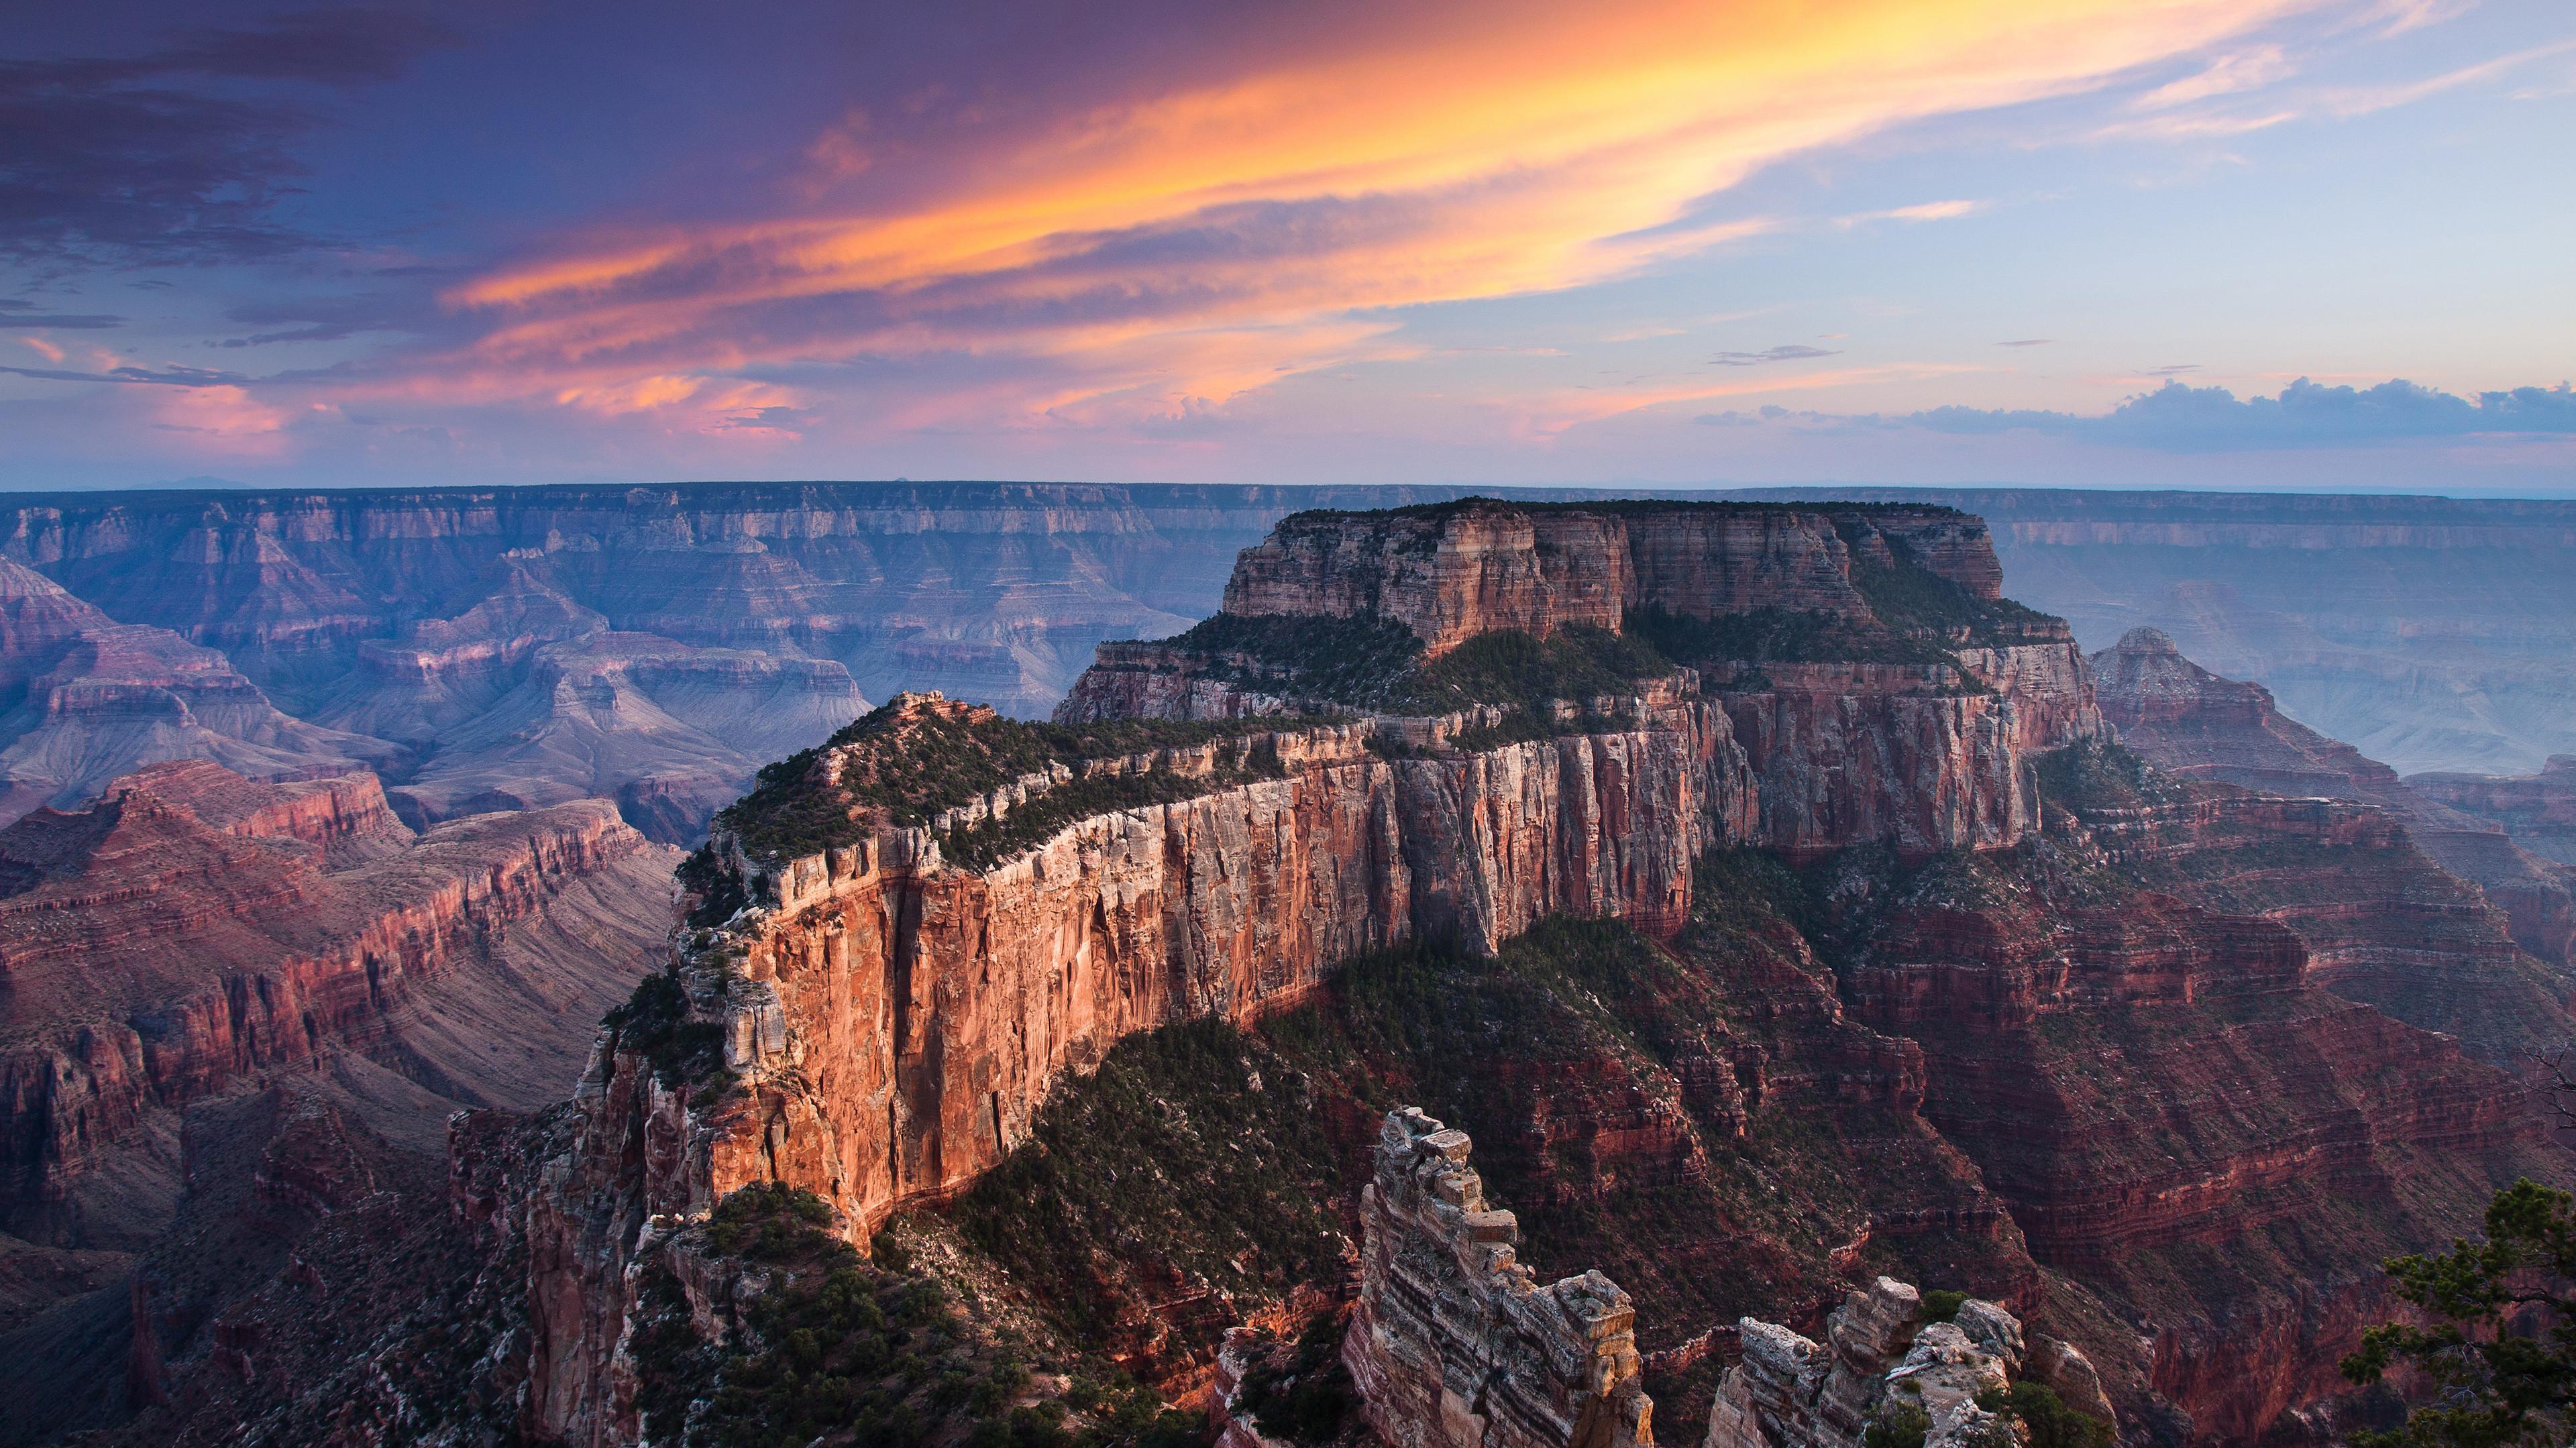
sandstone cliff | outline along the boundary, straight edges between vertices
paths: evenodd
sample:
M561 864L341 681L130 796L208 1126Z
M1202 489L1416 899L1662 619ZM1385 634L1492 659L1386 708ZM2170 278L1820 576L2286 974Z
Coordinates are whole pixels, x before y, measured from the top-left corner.
M535 1106L562 1086L542 1064L585 1036L597 1010L629 987L645 938L561 951L552 958L518 959L510 937L542 939L551 914L598 929L596 887L663 894L651 881L672 855L641 840L598 801L458 823L416 838L393 818L372 776L261 785L204 762L159 764L119 782L104 802L76 815L41 810L0 833L0 971L8 983L5 1055L0 1055L0 1136L8 1171L5 1204L10 1230L76 1242L83 1234L83 1179L149 1135L154 1119L268 1073L343 1051L381 1051L451 1099Z

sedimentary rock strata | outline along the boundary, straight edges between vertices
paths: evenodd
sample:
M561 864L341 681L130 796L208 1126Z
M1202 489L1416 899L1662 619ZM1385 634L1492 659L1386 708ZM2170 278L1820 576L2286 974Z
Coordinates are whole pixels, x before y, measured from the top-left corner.
M399 760L399 746L290 718L221 655L162 628L118 623L34 570L0 556L0 825L46 803L66 807L87 801L111 780L146 764L168 759L205 759L254 777L275 779L339 773Z
M607 952L622 961L592 978L579 948L550 960L513 959L512 935L540 941L550 914L599 926L597 886L659 900L670 853L644 842L601 801L463 822L417 837L393 818L372 776L262 785L206 763L164 763L121 780L101 804L71 815L41 809L0 834L0 968L10 988L0 1083L0 1137L9 1174L5 1202L13 1230L78 1234L75 1187L155 1116L269 1072L342 1050L386 1049L462 1100L537 1105L561 1090L561 1053L630 985L648 935L631 935Z
M1511 1212L1490 1206L1470 1160L1470 1138L1411 1107L1388 1113L1377 1150L1374 1179L1362 1190L1363 1280L1342 1356L1361 1392L1364 1416L1379 1440L1396 1448L1640 1448L1653 1442L1652 1403L1640 1385L1632 1309L1623 1291L1596 1271L1542 1286L1517 1257L1518 1227Z
M2576 873L2518 843L2497 821L2455 806L2441 791L2400 782L2393 770L2278 713L2268 689L2219 677L2181 656L2170 637L2142 628L2093 658L2104 716L2119 727L2122 743L2170 774L2279 794L2354 801L2384 810L2387 823L2374 829L2358 810L2341 809L2343 853L2314 862L2346 878L2271 898L2260 882L2268 846L2252 822L2273 808L2212 798L2196 808L2228 814L2237 824L2183 824L2172 810L2158 827L2168 839L2210 846L2174 852L2178 879L2191 877L2193 890L2235 908L2254 908L2301 929L2328 986L2417 1024L2457 1033L2492 1060L2513 1058L2567 1034L2563 1002L2576 925ZM2551 968L2546 971L2515 964L2517 945ZM2457 776L2461 799L2479 786Z

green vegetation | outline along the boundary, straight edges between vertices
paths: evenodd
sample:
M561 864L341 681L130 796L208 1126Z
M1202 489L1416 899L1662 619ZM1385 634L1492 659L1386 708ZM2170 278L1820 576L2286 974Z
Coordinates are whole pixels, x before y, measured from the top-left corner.
M706 843L686 857L675 871L678 882L696 900L685 919L691 929L704 929L723 924L749 902L740 881L717 855L711 843Z
M2181 788L2134 752L2115 743L2082 741L2039 756L2036 774L2042 797L2081 815L2140 808L2171 801L2179 796Z
M1920 563L1903 537L1877 532L1893 562L1879 561L1863 532L1869 529L1867 515L1836 509L1833 524L1849 549L1851 582L1880 622L1898 632L1939 642L1997 646L2023 642L2035 628L2055 629L2056 620L2009 599L1985 600Z
M813 777L819 768L820 749L807 749L762 767L750 792L715 815L714 826L733 832L748 855L781 862L856 842L866 832L843 803Z
M1407 688L1420 713L1448 712L1474 704L1497 704L1527 712L1541 711L1549 701L1631 693L1639 681L1669 674L1674 666L1648 642L1598 627L1568 626L1542 638L1515 629L1474 636L1416 673Z
M1549 702L1633 693L1639 681L1671 673L1673 666L1651 643L1597 627L1572 626L1542 638L1514 629L1479 635L1435 660L1424 662L1421 643L1406 627L1389 621L1290 616L1243 616L1219 614L1170 642L1179 649L1202 654L1214 676L1258 690L1394 714L1435 716L1477 705L1501 705L1532 722L1523 738L1566 732L1550 724Z
M1674 614L1658 608L1629 610L1622 629L1679 663L1700 667L1723 663L1808 662L1858 662L1908 665L1957 664L1956 657L1933 645L1880 626L1851 623L1823 611L1766 607L1706 619Z
M985 870L1041 842L1074 821L1106 813L1183 800L1263 779L1281 778L1285 772L1273 748L1254 749L1245 768L1222 768L1203 775L1184 775L1158 769L1138 774L1072 781L1055 786L1001 816L952 830L940 837L947 858L969 869Z
M945 1439L983 1448L1176 1448L1196 1442L1195 1424L1141 1388L1104 1385L1096 1374L1075 1374L1061 1395L1049 1395L1031 1378L1026 1345L961 1312L942 1283L925 1275L867 1261L827 1230L831 1210L810 1192L757 1184L726 1197L703 1230L706 1250L769 1279L742 1307L746 1332L724 1342L708 1342L695 1331L678 1280L665 1265L646 1275L643 1321L631 1349L638 1365L638 1406L653 1439L698 1448L798 1448L819 1441L883 1448Z
M732 1083L732 1073L725 1067L721 1025L714 1022L688 1019L689 1003L684 988L676 975L666 970L644 978L625 1002L609 1011L603 1023L618 1032L618 1049L644 1055L652 1064L655 1076L667 1089L688 1085L702 1094L719 1094Z
M1865 1425L1863 1439L1866 1448L1922 1448L1931 1427L1929 1415L1918 1404L1891 1399L1884 1402Z
M2420 1311L2419 1321L2375 1326L2340 1367L2355 1384L2378 1385L2392 1369L2403 1368L2433 1390L2396 1431L2356 1433L2358 1448L2494 1448L2565 1443L2576 1424L2576 1196L2525 1179L2497 1194L2486 1209L2484 1242L2455 1241L2449 1252L2398 1256L2383 1264L2397 1296Z
M824 746L849 748L836 795L818 776L822 748L804 751L761 769L752 791L715 817L753 857L780 862L851 844L865 836L874 821L914 827L1024 776L1064 765L1309 725L1309 718L1273 718L1203 722L1129 720L1073 725L1019 721L977 706L910 707L894 701L839 730ZM1196 782L1179 795L1174 781L1158 781L1131 791L1130 804L1206 792L1230 781ZM996 848L1005 853L1024 831L1015 825L996 832ZM717 896L703 889L702 914L713 915ZM1050 805L1058 824L1073 817ZM980 858L990 852L959 842Z
M1334 1280L1345 1241L1331 1205L1341 1190L1340 1160L1319 1113L1317 1083L1260 1041L1219 1018L1199 1018L1122 1040L1080 1088L1059 1093L1038 1113L1031 1139L975 1184L952 1211L965 1237L1047 1298L1070 1328L1095 1338L1141 1305L1124 1283L1200 1279L1241 1297L1280 1298L1293 1283ZM1031 1231L1031 1203L1045 1203L1045 1230Z
M1950 1290L1932 1290L1921 1293L1922 1321L1927 1324L1951 1321L1970 1296L1966 1292Z
M1240 615L1219 613L1166 642L1173 648L1208 658L1214 677L1266 692L1300 695L1365 708L1394 708L1382 700L1410 675L1424 648L1410 629L1391 620L1288 615Z
M2110 1448L2116 1438L2115 1424L2068 1407L2054 1390L2041 1383L2027 1380L2011 1384L2007 1390L1981 1392L1976 1399L1978 1406L2024 1426L2028 1448ZM2014 1436L2005 1441L2017 1443L2024 1440Z

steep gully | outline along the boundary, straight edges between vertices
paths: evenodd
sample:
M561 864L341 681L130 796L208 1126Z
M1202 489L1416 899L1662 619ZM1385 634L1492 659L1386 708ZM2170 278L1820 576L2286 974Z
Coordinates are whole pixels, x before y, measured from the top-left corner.
M944 1199L1008 1151L1051 1088L1129 1032L1198 1012L1249 1020L1310 995L1342 955L1421 934L1484 950L1550 912L1616 916L1668 935L1690 912L1691 857L1713 845L1746 841L1800 859L1871 843L1910 858L2020 846L2040 831L2035 758L2101 734L2086 662L2061 637L1957 652L1958 665L1775 664L1712 695L1690 674L1606 705L1585 732L1465 752L1442 746L1478 719L1384 720L1271 735L1285 777L1078 822L990 871L947 868L929 830L890 831L798 860L754 860L720 837L756 908L685 943L680 974L695 1015L717 1024L733 1082L709 1090L609 1033L582 1087L573 1143L524 1210L531 1260L530 1418L539 1429L587 1444L630 1440L638 1425L618 1353L629 1258L654 1216L700 1214L736 1185L772 1179L814 1190L862 1236L903 1204ZM2275 1299L2235 1282L2246 1315L2157 1333L2142 1373L2219 1437L2253 1433L2324 1389L2319 1373L2375 1290L2348 1245L2280 1241L2277 1224L2324 1181L2376 1201L2433 1191L2456 1221L2494 1177L2543 1161L2516 1086L2436 1038L2316 991L2296 933L2152 896L2066 928L2042 913L1911 911L1886 924L1886 965L1856 977L1860 1017L1899 1032L1942 1023L1957 1048L1933 1054L1927 1114L1980 1158L2043 1257L2193 1315L2215 1301L2153 1264L2176 1243L2261 1239L2230 1268L2312 1272L2336 1294L2326 1322L2281 1323ZM1779 510L1473 510L1295 521L1247 558L1229 598L1266 611L1396 618L1431 647L1503 628L1602 627L1638 605L1715 614L1791 579L1819 612L1849 594L1849 547L1830 518ZM1230 718L1288 707L1161 651L1113 647L1065 706L1072 717L1140 711ZM2188 855L2206 827L2316 833L2314 819L2238 798L2198 797L2082 825L2096 859ZM2070 1091L2065 1024L2177 1006L2181 1039L2135 1038L2131 1070L2170 1098L2151 1108ZM1974 519L1899 509L1862 531L1989 599L1999 585ZM2162 1113L2226 1126L2181 1155L2098 1139L2101 1123ZM2462 1164L2408 1184L2382 1143L2462 1156ZM2199 1378L2216 1355L2251 1353L2244 1381ZM2422 1228L2402 1211L2371 1218L2370 1239Z

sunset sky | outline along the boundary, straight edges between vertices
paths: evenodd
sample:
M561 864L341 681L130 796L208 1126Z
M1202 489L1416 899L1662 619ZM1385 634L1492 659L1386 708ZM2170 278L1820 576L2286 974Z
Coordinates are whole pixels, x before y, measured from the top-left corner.
M192 480L317 485L910 476L1131 481L1617 483L1947 482L2576 493L2576 8L2556 0L1815 0L1811 3L1284 3L561 5L542 1L332 9L109 3L18 8L0 58L0 488L84 488Z

